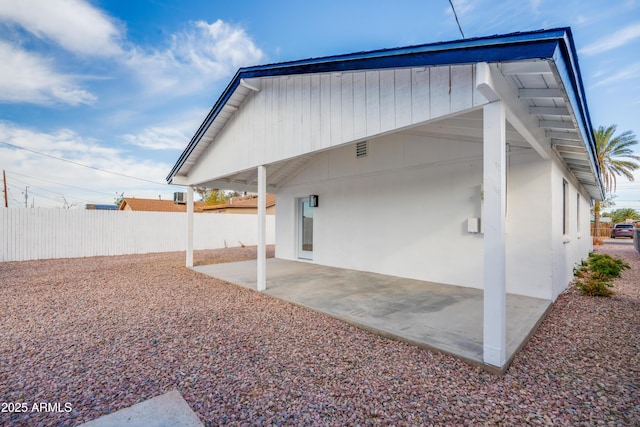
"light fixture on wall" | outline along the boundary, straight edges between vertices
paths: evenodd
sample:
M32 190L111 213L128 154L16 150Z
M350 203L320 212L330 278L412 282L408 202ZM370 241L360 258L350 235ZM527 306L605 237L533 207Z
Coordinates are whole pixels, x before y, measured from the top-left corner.
M312 207L318 207L318 195L310 195L309 198L309 206Z

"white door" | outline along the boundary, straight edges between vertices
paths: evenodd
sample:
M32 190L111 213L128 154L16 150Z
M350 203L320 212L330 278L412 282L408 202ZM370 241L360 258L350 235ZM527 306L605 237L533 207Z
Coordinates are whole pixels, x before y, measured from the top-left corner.
M313 209L310 205L308 197L298 199L298 258L313 260Z

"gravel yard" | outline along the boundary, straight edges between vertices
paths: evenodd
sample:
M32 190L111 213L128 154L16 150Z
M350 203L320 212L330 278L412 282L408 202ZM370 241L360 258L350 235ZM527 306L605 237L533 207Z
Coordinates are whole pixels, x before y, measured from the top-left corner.
M569 425L640 425L640 344L640 257L631 245L616 243L597 247L595 251L620 256L633 265L617 281L613 298L584 297L571 289L559 297L549 315L503 377L493 376L453 358L376 336L329 317L184 269L184 253L177 253L0 263L0 400L3 410L16 409L16 404L27 403L27 412L0 413L1 425L76 425L177 388L205 425ZM255 247L195 252L196 264L234 261L255 257ZM41 401L51 404L46 412L31 411Z

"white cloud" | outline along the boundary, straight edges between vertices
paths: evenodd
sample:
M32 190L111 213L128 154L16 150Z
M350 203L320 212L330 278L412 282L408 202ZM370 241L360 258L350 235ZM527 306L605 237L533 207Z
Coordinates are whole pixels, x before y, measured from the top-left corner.
M127 64L138 72L143 81L151 91L157 92L171 89L174 94L189 93L202 88L206 84L227 76L242 66L255 65L263 59L264 55L242 28L218 20L211 24L201 21L193 22L189 28L172 36L170 46L164 50L146 51L138 47L132 48L128 53Z
M7 170L7 180L9 184L9 194L12 198L12 206L20 206L19 200L24 200L20 194L26 184L30 186L29 191L36 200L36 206L45 207L61 207L63 203L62 194L70 202L77 200L83 203L112 203L116 192L131 196L156 198L160 194L169 199L173 188L165 185L156 185L76 165L27 151L0 144L0 157L3 161L3 168ZM70 129L60 129L49 133L22 127L6 122L0 122L0 141L93 167L157 182L163 184L171 165L166 163L136 158L121 150L106 146L94 140L85 138ZM46 181L52 181L66 185L57 185ZM82 187L85 191L72 187Z
M0 102L24 102L40 104L47 104L57 102L73 105L82 104L92 104L97 99L93 94L75 85L71 77L57 73L52 67L50 61L34 54L18 48L0 40L0 77Z
M127 143L147 149L154 150L183 150L187 145L194 132L199 126L209 110L208 108L194 108L185 110L180 113L173 113L169 119L162 117L156 117L157 124L149 126L138 132L125 134L120 136Z
M226 23L220 19L211 24L201 21L195 22L192 30L174 36L172 49L180 57L187 59L202 71L207 72L215 70L221 73L227 73L241 66L254 65L262 59L263 55L262 51L255 46L253 42L243 29Z
M579 51L580 54L585 55L593 55L602 53L622 46L640 37L640 22L639 22L623 28L610 35L603 38L598 41L587 46Z
M96 141L82 137L72 130L66 129L60 129L50 133L39 132L31 129L18 126L8 122L0 122L0 141L19 146L27 149L41 152L56 156L63 156L71 160L76 160L81 157L90 157L95 156L103 158L113 158L119 154L118 150L113 148L101 146Z
M611 74L599 81L594 85L596 87L606 85L620 81L640 78L640 61L623 68L616 72Z
M107 15L84 0L3 0L0 3L0 21L6 21L17 24L38 38L52 40L67 50L79 54L88 55L111 56L121 54L120 40L122 36L122 32Z
M168 150L166 149L180 150L184 149L189 141L189 138L185 132L174 128L160 127L150 127L137 134L126 134L121 137L129 143L143 148L155 150Z

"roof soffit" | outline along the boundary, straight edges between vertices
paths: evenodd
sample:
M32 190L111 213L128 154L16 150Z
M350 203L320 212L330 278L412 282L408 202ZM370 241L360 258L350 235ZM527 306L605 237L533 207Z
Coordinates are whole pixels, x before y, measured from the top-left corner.
M571 58L566 58L569 51L559 43L552 58L540 61L522 61L488 65L492 72L491 83L499 93L492 96L507 100L508 107L517 111L507 117L522 134L518 119L525 127L523 136L536 148L535 143L545 150L551 149L561 158L568 168L584 186L592 198L600 199L603 195L595 161L591 125L578 76L574 76L577 71L570 63ZM527 137L526 132L530 133L534 141ZM504 87L504 80L508 83L509 89ZM589 178L585 177L585 171L589 173Z

